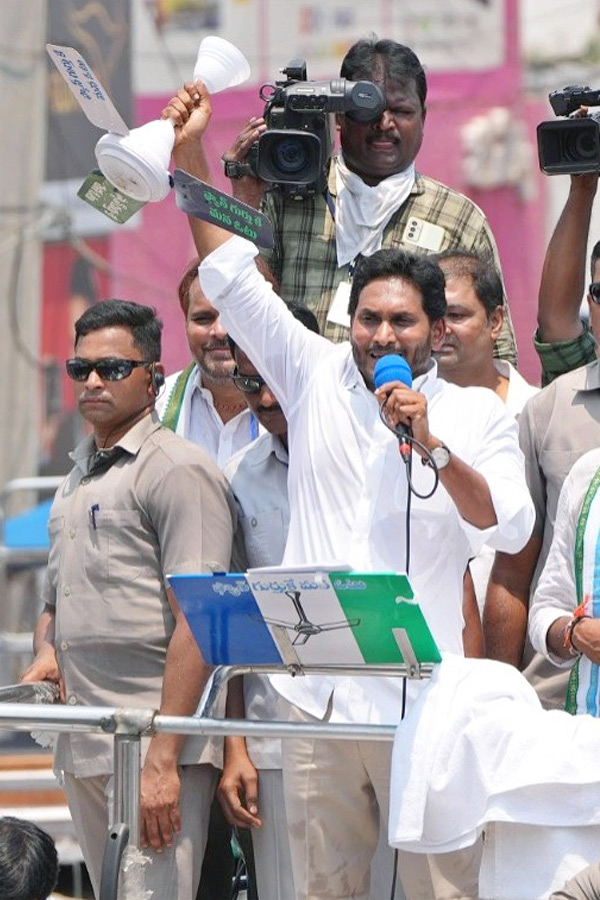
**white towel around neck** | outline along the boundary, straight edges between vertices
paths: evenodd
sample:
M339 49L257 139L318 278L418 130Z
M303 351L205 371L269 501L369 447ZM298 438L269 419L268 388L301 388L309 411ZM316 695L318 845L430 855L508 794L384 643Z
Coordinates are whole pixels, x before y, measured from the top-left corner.
M352 260L359 254L370 255L381 248L383 230L393 214L407 199L413 186L415 178L414 163L401 172L383 179L378 185L368 186L361 177L349 170L340 154L337 160L336 173L337 202L336 207L336 245L338 266L343 266Z

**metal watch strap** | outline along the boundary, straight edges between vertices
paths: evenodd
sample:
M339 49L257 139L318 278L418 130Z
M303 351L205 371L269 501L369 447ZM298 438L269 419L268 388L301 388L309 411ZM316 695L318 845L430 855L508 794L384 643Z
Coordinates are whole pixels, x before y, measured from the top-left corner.
M439 446L433 449L428 457L423 457L423 463L431 468L436 467L438 471L446 467L450 463L451 455L451 451L442 441Z
M224 173L227 178L236 180L252 174L252 171L250 165L246 163L242 163L238 161L227 160L223 159L224 167Z

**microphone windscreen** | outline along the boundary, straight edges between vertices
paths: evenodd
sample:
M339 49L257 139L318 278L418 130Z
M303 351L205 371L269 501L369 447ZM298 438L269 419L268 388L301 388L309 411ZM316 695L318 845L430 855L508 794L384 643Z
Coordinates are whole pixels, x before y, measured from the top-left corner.
M373 378L376 389L380 387L384 384L394 381L398 381L412 388L412 370L405 358L397 354L390 354L378 359L375 365Z

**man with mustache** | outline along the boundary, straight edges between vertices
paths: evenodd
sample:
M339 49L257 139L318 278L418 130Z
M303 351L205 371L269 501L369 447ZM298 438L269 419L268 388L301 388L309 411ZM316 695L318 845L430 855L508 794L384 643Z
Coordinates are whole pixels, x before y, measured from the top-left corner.
M156 409L164 426L205 449L222 470L232 456L256 439L261 431L258 418L247 405L244 395L236 386L231 377L234 366L227 333L220 323L219 313L205 296L199 284L197 258L190 262L178 286L179 301L185 320L186 336L193 360L186 368L168 376L156 403ZM214 891L227 889L236 864L230 849L230 830L221 813L217 801L212 802L209 842L200 896L204 898ZM222 766L222 740L212 737L207 743L203 759L214 767L214 780Z
M462 653L462 581L468 558L485 541L495 546L522 547L531 529L534 511L524 485L523 464L516 442L516 427L493 393L475 388L461 389L440 379L430 353L444 340L444 275L432 260L389 248L360 259L348 309L352 324L351 342L334 345L303 327L255 270L256 247L193 216L189 220L199 257L201 283L233 337L275 392L288 421L290 523L283 564L292 566L350 559L356 571L398 571L405 567L440 649ZM296 738L283 743L284 793L297 900L367 898L372 860L381 826L387 819L390 751L380 742L313 741ZM295 721L390 722L402 717L402 689L398 680L360 678L336 679L276 675L270 681L287 702L289 717ZM206 88L199 82L182 87L161 115L176 122L174 160L178 168L206 181L209 172L201 141L212 110ZM477 895L477 846L456 859L400 860L399 873L409 900L448 900L458 880L469 898ZM378 358L400 352L413 370L413 388L393 380L375 391L374 370ZM400 424L411 427L417 443L410 477L416 492L408 517L408 483L396 435L389 432ZM432 495L433 464L439 475L439 485Z
M382 248L400 248L420 254L439 253L453 248L477 253L501 270L495 240L485 216L471 200L415 169L415 161L422 144L426 114L427 81L421 62L410 48L391 40L380 40L374 37L357 41L348 51L341 65L341 77L354 81L365 80L379 84L387 100L386 108L377 121L366 123L353 120L351 112L336 116L341 150L330 159L326 192L294 200L279 186L265 192L266 183L247 174L243 165L251 146L267 128L263 117L252 117L224 157L226 174L232 177L232 191L237 198L256 206L261 203L275 230L275 249L264 256L280 285L280 293L288 301L308 306L316 314L322 334L335 342L348 339L347 303L352 279L358 260ZM516 362L516 350L508 306L496 349L499 356Z
M162 324L153 309L129 301L107 300L90 307L75 323L75 356L66 363L67 374L74 381L79 411L93 431L72 452L73 467L56 492L49 518L50 556L42 597L44 604L34 634L35 659L22 677L25 682L45 680L59 684L62 702L77 706L144 707L169 715L193 715L209 673L166 579L168 574L222 571L229 563L235 518L226 481L206 452L162 427L155 412L155 400L164 378L160 360ZM143 740L140 794L141 840L149 864L141 866L139 896L188 900L196 896L208 825L208 812L216 776L206 757L205 740L159 733ZM63 772L66 796L96 897L100 892L102 858L113 807L113 741L110 735L68 733L60 734L55 751L54 770Z
M479 386L491 389L505 405L509 413L517 419L527 400L538 392L538 388L528 384L514 367L506 360L495 359L493 351L497 337L501 332L504 314L502 282L497 269L474 254L456 250L451 250L437 257L437 261L445 276L446 312L446 331L442 345L435 354L440 376L453 383L463 387ZM494 554L490 547L484 546L476 557L470 561L469 570L479 609L483 609ZM467 578L466 591L471 589Z
M440 376L463 387L474 386L486 387L494 391L513 416L517 417L526 401L539 390L528 384L508 361L495 359L493 353L495 342L501 332L504 316L502 281L496 268L473 253L451 250L435 258L446 278L446 332L442 345L435 355Z
M163 424L182 436L203 447L222 468L232 455L258 436L259 430L258 420L247 406L243 395L231 380L234 364L225 330L219 322L219 314L203 294L198 281L197 270L199 260L195 259L189 265L178 287L179 301L185 317L187 341L194 361L181 371L170 375L166 380L165 387L157 401L156 408Z

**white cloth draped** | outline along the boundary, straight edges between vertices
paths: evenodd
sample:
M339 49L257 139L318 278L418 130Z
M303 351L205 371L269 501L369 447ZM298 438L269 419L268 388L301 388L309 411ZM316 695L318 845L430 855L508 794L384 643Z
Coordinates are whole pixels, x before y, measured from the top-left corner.
M471 845L489 823L494 823L487 836L479 895L500 900L544 897L582 867L600 856L600 720L585 715L574 717L562 711L544 711L532 687L516 669L501 662L447 656L397 729L392 761L389 834L390 845L412 852L445 852ZM528 871L514 865L518 857L526 856ZM561 854L554 852L559 838Z

